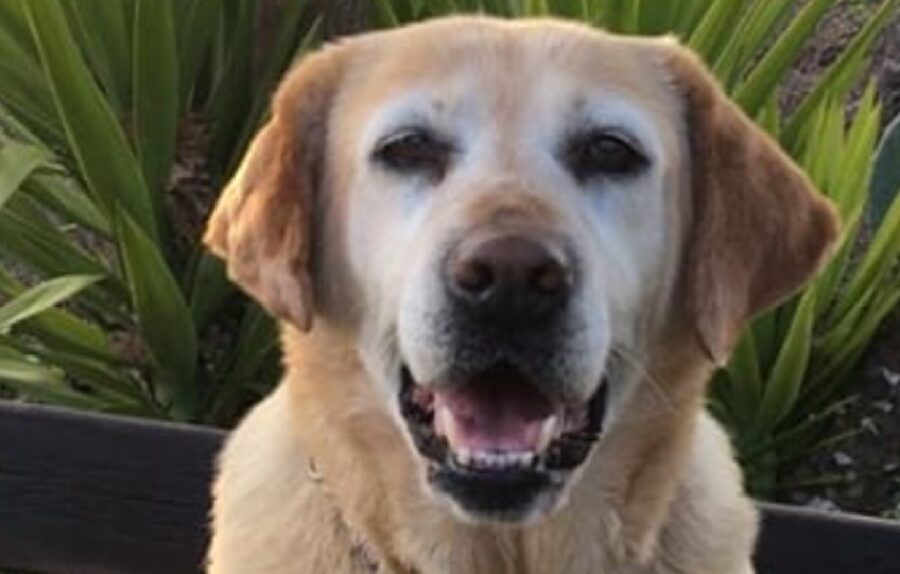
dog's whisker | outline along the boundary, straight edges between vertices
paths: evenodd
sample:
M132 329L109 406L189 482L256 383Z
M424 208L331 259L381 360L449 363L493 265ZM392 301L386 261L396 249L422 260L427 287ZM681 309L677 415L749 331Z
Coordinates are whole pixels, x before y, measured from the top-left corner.
M615 345L610 350L614 357L625 363L627 367L631 368L642 380L646 381L664 406L665 410L670 413L675 411L675 406L664 385L653 376L641 360L633 353L622 345Z

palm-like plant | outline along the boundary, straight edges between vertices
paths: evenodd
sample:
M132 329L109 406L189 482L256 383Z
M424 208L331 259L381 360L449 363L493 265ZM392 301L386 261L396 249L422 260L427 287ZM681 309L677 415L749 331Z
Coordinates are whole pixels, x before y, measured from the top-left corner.
M276 327L257 307L236 301L219 263L205 254L197 242L198 226L180 224L172 205L182 199L172 185L178 145L191 135L204 132L202 158L185 158L202 166L207 189L217 186L231 170L264 113L270 91L295 56L316 43L317 20L303 1L286 4L272 38L257 38L255 0L0 0L0 257L0 291L8 301L0 310L0 381L27 397L105 411L190 420L225 422L239 410L250 382L265 386L277 375ZM225 324L235 333L218 342L226 348L209 353L201 342ZM262 40L270 42L264 68L255 70L254 51Z

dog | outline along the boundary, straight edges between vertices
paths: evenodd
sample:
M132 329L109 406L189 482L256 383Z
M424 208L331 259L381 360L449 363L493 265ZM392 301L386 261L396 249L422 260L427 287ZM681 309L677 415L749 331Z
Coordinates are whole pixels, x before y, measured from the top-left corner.
M713 369L724 364L749 318L789 296L823 264L839 232L835 211L791 160L727 98L697 58L671 38L629 38L554 20L503 21L484 17L452 17L346 39L307 56L286 75L273 101L272 112L211 214L204 243L226 262L230 278L281 321L285 372L282 384L244 419L223 448L216 480L208 571L213 574L356 573L481 574L750 574L758 519L723 431L704 410L704 393Z

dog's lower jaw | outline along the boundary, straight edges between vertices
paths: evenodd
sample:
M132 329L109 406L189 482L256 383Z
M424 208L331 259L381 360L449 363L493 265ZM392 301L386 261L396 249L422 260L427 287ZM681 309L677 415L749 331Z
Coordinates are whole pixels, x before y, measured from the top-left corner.
M563 504L566 492L577 479L578 471L584 466L602 431L607 409L609 381L603 378L588 402L574 406L550 399L534 388L526 377L506 369L488 371L487 375L458 384L449 390L433 390L416 383L407 369L403 368L398 398L402 431L409 441L413 457L424 471L426 490L451 509L461 521L476 524L495 523L524 525L549 516Z
M553 480L550 476L526 470L513 470L498 476L479 476L478 470L454 469L430 464L427 473L427 482L435 497L448 506L457 518L463 522L475 525L500 524L523 526L535 523L558 510L563 505L568 481L564 479Z

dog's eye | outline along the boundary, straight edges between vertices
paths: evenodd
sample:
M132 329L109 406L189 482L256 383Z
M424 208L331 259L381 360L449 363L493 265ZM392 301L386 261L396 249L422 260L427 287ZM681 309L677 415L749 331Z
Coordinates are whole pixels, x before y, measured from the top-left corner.
M562 161L577 180L583 183L600 176L617 177L634 175L649 162L629 141L619 135L599 130L593 130L572 136L566 143L562 152Z
M389 169L402 174L424 175L434 180L439 180L443 178L449 166L454 150L452 144L429 130L422 128L412 128L395 133L384 138L377 144L373 155L374 159Z

